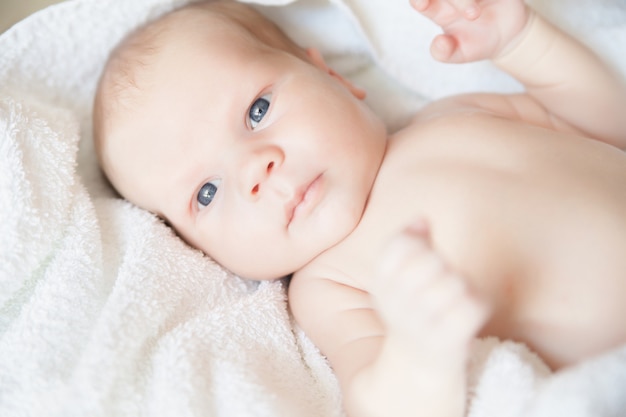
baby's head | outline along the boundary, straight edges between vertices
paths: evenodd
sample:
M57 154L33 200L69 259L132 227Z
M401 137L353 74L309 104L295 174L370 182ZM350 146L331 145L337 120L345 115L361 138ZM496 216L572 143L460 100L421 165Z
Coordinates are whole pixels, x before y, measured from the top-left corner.
M130 201L161 216L191 245L198 248L238 275L256 279L275 279L293 272L346 237L359 222L384 153L386 136L384 125L362 102L363 93L327 67L317 50L304 50L292 42L272 23L247 6L234 2L218 0L192 4L169 14L131 34L112 54L99 85L94 108L94 135L101 166L114 187Z

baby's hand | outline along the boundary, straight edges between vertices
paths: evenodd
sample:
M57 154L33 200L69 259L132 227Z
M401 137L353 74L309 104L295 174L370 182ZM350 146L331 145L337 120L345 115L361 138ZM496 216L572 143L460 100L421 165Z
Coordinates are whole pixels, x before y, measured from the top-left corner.
M431 53L434 58L443 62L460 63L497 58L517 36L527 24L530 13L524 4L524 0L410 0L413 7L441 27L444 33L435 37L431 45Z
M460 359L465 358L469 341L475 336L487 319L487 307L469 292L464 278L455 273L447 266L442 258L430 245L427 225L423 222L415 224L392 240L382 255L379 277L372 292L380 315L387 329L387 333L414 346L419 351L439 357L446 358L456 357Z

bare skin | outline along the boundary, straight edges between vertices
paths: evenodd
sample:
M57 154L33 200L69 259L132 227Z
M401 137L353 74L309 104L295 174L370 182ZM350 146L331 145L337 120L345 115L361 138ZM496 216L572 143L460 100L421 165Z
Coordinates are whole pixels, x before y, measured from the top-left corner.
M465 406L465 370L469 340L480 334L525 342L555 369L564 367L626 342L626 215L626 155L626 125L618 110L626 107L626 89L621 81L585 48L529 11L520 0L413 2L415 8L442 26L444 33L433 41L432 55L443 61L460 63L489 58L524 84L527 92L516 95L476 94L449 98L429 105L406 128L388 138L380 121L361 102L364 93L327 67L318 52L309 49L302 58L264 46L240 34L241 28L228 22L198 19L196 14L179 14L179 20L191 19L171 35L140 82L134 110L112 115L99 147L103 167L118 190L131 201L166 218L183 238L234 272L253 279L273 279L295 271L289 290L290 306L298 322L329 359L344 390L346 408L351 416L405 415L462 416ZM253 123L251 114L263 116Z
M358 414L411 415L417 410L428 410L424 415L462 415L464 406L464 369L469 339L479 334L525 342L555 369L575 363L626 341L626 258L622 255L626 244L626 155L618 148L584 137L589 117L576 126L571 115L555 117L556 106L568 97L533 90L533 85L550 85L556 74L556 57L583 58L578 48L566 46L552 56L534 54L545 73L523 79L531 94L514 96L470 95L448 99L425 108L410 126L391 138L361 221L350 236L295 274L290 291L295 315L332 361ZM555 30L538 21L520 45L500 63L515 75L539 46L534 43ZM623 146L623 131L606 139ZM452 55L435 50L450 60L458 60L458 49ZM577 76L588 76L589 69L583 65ZM390 385L385 382L404 378L404 383ZM444 51L450 39L440 39Z
M619 149L573 135L529 126L488 113L458 113L455 101L450 101L451 116L441 107L437 117L401 132L391 140L363 218L351 235L295 275L290 290L292 307L300 323L332 361L335 371L348 382L382 352L384 344L393 342L394 327L401 341L413 335L412 359L428 384L449 370L461 378L468 340L477 333L525 342L556 370L594 355L626 341L626 260L622 254L626 244L626 190L626 157ZM429 222L403 234L399 242L393 240L417 215ZM380 274L380 254L385 254L390 265ZM451 358L459 358L458 369L450 366ZM433 362L433 356L440 357L441 363ZM422 361L416 356L424 350ZM371 393L358 398L372 398ZM423 371L434 366L432 373Z

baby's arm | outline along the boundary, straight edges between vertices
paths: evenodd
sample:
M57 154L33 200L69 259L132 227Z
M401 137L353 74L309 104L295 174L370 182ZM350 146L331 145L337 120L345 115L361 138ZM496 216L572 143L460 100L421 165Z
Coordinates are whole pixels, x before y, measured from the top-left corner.
M563 125L570 126L586 135L626 149L626 119L620 116L626 106L626 85L621 77L607 66L587 48L546 21L525 6L522 0L477 1L473 0L412 0L413 6L442 27L445 33L434 39L431 50L434 57L444 62L468 62L483 59L493 59L494 63L515 77L526 86L527 95L537 104L529 108L529 101L523 96L513 97L511 104L522 119L527 112L545 111L556 129Z
M449 270L438 254L431 249L425 231L413 228L406 231L392 242L382 257L381 273L370 294L329 280L295 279L290 290L292 309L299 323L328 357L340 381L347 411L351 417L374 416L395 416L461 417L464 413L466 393L466 378L465 371L469 342L485 321L487 311L466 289L463 279Z
M355 378L353 391L358 395L358 400L379 411L377 415L394 416L465 416L466 396L466 370L470 342L476 335L486 320L488 310L467 288L465 279L450 269L438 253L431 247L428 228L424 221L413 225L391 241L383 255L379 276L372 290L373 301L384 325L386 337L377 360L364 370Z

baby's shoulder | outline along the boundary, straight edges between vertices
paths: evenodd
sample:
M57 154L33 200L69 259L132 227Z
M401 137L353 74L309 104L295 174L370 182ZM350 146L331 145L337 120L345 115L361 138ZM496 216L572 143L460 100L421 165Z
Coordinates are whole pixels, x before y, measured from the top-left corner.
M478 94L465 94L451 97L432 102L419 111L407 126L390 136L386 160L392 164L402 164L403 160L418 162L420 157L425 161L438 161L441 156L446 161L451 157L460 162L476 156L489 167L489 160L505 158L510 152L501 146L506 143L514 148L532 146L528 143L524 144L525 139L530 135L537 135L535 127L542 127L542 136L556 135L558 131L567 131L566 127L555 125L559 122L552 119L526 95ZM481 149L489 152L476 153ZM502 151L505 155L497 154Z
M544 107L526 93L510 94L480 93L469 93L452 96L431 102L419 111L411 121L410 126L425 126L445 122L452 122L456 118L460 118L470 122L485 122L496 118L544 127L549 129L571 131L571 127L551 116ZM457 129L461 126L449 124L452 129Z
M451 99L431 104L418 113L407 126L391 135L385 157L384 166L388 167L392 165L404 165L403 161L408 162L413 166L421 161L429 161L429 166L442 157L446 160L451 157L464 159L467 154L467 148L475 147L481 141L488 139L482 132L486 130L494 132L498 130L501 134L510 127L502 126L502 119L483 109L462 103Z
M362 336L359 332L363 330L363 326L341 325L355 319L353 312L359 312L370 318L365 321L375 326L377 331L381 331L378 325L372 317L374 311L369 293L346 282L336 276L320 275L316 268L306 269L296 272L289 283L288 294L290 309L297 323L316 343L321 350L328 353L337 350L337 346L347 343L348 340L357 339Z

